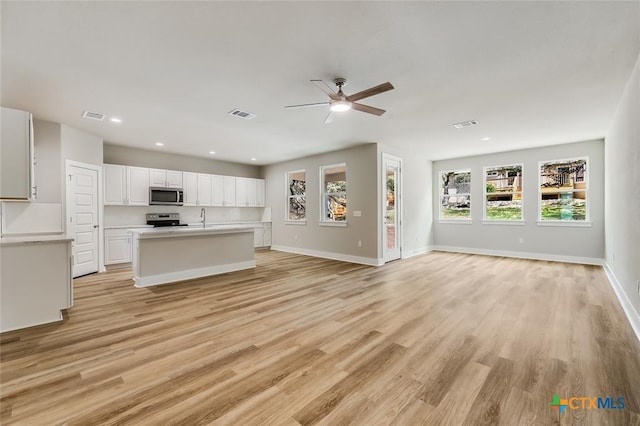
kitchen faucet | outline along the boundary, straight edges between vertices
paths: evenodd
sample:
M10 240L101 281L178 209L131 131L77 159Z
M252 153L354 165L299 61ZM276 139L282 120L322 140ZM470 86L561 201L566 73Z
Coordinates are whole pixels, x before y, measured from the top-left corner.
M206 212L205 208L201 208L201 214L200 216L202 219L203 228L207 227L206 226Z

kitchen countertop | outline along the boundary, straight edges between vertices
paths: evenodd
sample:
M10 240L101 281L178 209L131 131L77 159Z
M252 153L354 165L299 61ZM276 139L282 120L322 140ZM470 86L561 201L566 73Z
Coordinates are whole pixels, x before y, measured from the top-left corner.
M223 225L260 225L272 222L268 221L239 221L237 222L207 222L206 225L207 227ZM141 225L108 225L104 226L104 229L125 229L148 228L153 228L153 225L139 224ZM195 227L202 226L202 222L193 222L188 224L189 227Z
M129 229L134 236L140 239L175 237L187 236L210 235L219 234L245 232L253 232L255 226L250 224L237 224L233 225L225 224L223 225L207 225L207 227L197 226L192 226L184 227L174 226L154 228L133 228Z
M74 239L66 235L26 235L24 236L4 237L0 238L0 245L5 246L9 245L30 244L52 243L63 242L70 242Z

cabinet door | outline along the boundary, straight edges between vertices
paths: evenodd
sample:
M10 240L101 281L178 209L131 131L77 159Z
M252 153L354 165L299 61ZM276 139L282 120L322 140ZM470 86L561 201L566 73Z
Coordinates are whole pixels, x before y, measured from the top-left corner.
M149 186L154 187L167 187L167 171L159 169L149 169Z
M247 178L246 181L246 207L253 207L257 206L257 179Z
M127 205L149 206L149 171L147 168L133 167L127 167Z
M263 247L264 245L264 228L261 226L259 226L255 228L254 233L254 247Z
M263 179L257 179L256 182L256 203L257 207L265 207L265 180Z
M126 196L126 167L119 165L104 164L103 170L104 172L104 205L124 205Z
M169 188L183 188L183 172L179 171L167 170L166 172L166 176L167 184Z
M131 262L132 255L131 248L131 236L119 236L117 237L109 237L105 238L105 265Z
M212 175L204 174L198 174L198 206L211 206L212 188Z
M236 178L231 176L223 176L224 188L224 206L237 206L236 187Z
M211 206L224 206L224 177L217 175L212 175L212 193Z
M270 223L269 226L265 226L264 231L264 237L263 246L267 247L271 246L271 242L272 234Z
M184 206L196 206L198 199L198 177L197 173L187 172L183 172Z
M247 178L241 177L236 177L236 205L240 207L245 207L248 205L247 196Z
M0 152L1 150L0 163L0 198L12 200L31 200L33 187L33 148L31 124L31 114L27 112L3 107L1 116L2 120L1 125Z

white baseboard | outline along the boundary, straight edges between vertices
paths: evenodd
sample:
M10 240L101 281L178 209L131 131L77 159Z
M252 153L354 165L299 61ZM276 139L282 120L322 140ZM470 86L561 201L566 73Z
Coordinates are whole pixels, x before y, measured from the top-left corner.
M495 250L476 248L472 248L449 246L434 246L430 249L433 251L438 251L453 252L484 255L538 260L585 264L604 266L604 259L587 257L571 256L560 255L541 253L525 252L511 251Z
M382 266L384 263L383 259L379 258L372 258L349 255L338 253L329 252L285 246L277 245L272 245L271 248L273 250L316 257L353 263L362 264L370 266Z
M250 261L241 262L230 264L220 265L175 272L142 277L134 277L135 287L139 288L163 284L215 275L242 270L246 269L255 268L256 264L254 259Z
M605 261L604 266L604 270L619 301L639 341L640 341L640 314L635 309L631 301L628 297L622 286L618 280L609 264Z
M430 247L423 247L409 251L403 251L402 258L403 259L411 258L412 257L423 254L429 253L430 252L434 250Z

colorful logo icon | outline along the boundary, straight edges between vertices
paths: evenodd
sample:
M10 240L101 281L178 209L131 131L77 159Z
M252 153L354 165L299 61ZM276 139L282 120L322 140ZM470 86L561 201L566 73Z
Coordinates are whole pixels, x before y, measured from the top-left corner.
M557 410L561 414L567 409L568 405L568 401L565 399L561 399L558 394L554 394L553 399L553 401L549 404L553 409Z

